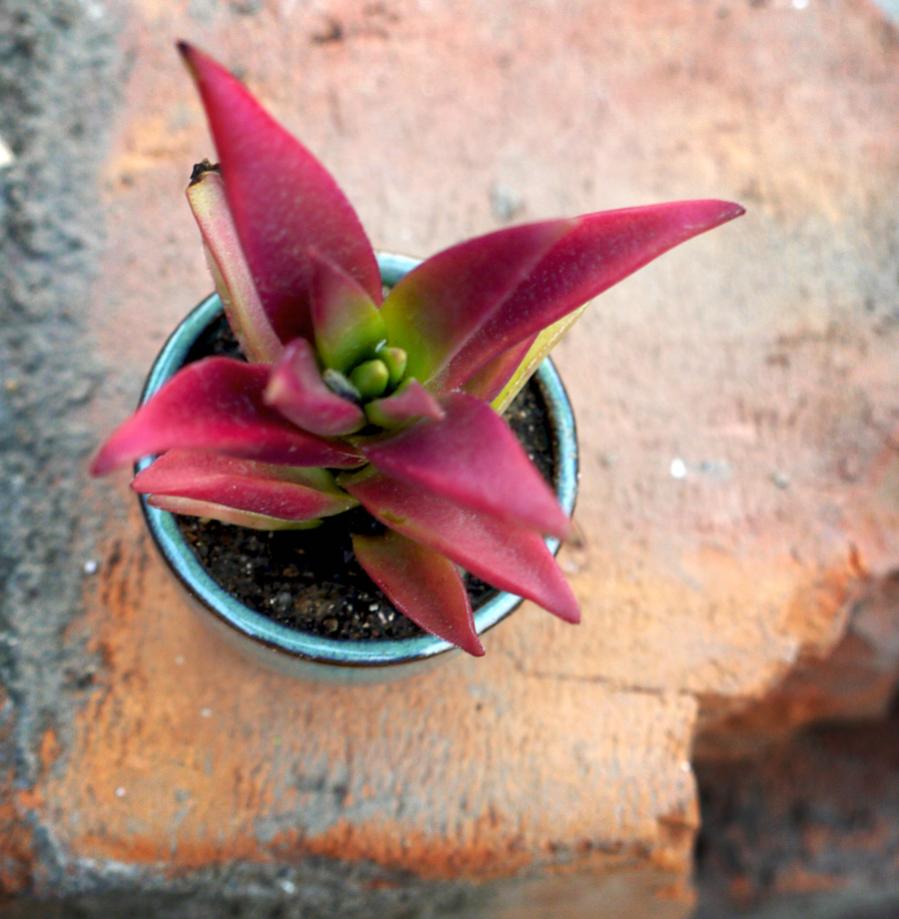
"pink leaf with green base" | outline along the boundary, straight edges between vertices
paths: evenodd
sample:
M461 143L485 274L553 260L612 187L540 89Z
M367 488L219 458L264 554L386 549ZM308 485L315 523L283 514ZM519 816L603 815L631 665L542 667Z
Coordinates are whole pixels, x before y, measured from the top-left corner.
M262 303L274 329L283 343L298 336L311 337L309 312L312 266L306 251L312 246L358 281L376 303L381 300L381 282L375 256L356 213L329 173L305 147L273 119L233 75L204 53L183 42L178 46L199 90L217 150L231 213Z
M509 228L464 242L432 256L401 279L389 293L381 308L390 344L404 349L408 356L406 373L427 384L492 315L496 305L512 294L540 260L572 225L572 221L560 220Z
M485 653L476 632L470 602L463 582L454 565L444 556L397 533L389 531L381 536L352 535L355 556L363 569L384 592L398 611L427 631L461 648L475 657Z
M194 509L188 512L232 523L264 529L269 522L279 529L301 524L317 523L320 518L341 513L356 505L355 500L337 488L331 476L322 469L306 469L270 464L203 451L175 449L163 455L136 476L131 487L139 493L152 495L151 504L183 514L188 501Z
M311 306L311 315L317 352L325 366L345 373L362 361L374 356L376 348L385 341L387 334L379 309L371 298L355 279L331 261L310 250L308 256L313 266Z
M370 401L365 407L366 416L370 422L382 428L391 429L401 427L422 419L439 421L445 417L445 411L438 401L416 379L407 379L395 393L387 397Z
M446 416L442 421L419 423L395 435L362 447L362 452L375 467L392 477L475 511L564 538L570 523L551 490L535 468L506 422L484 403L468 395L457 393L443 399Z
M580 621L578 603L548 548L536 531L512 525L494 517L468 510L437 496L377 473L346 476L341 484L376 518L391 529L444 555L491 585L529 599L568 622Z
M282 356L272 370L264 395L265 402L274 407L283 415L305 430L323 436L345 435L357 431L366 424L366 416L358 406L331 391L323 382L312 346L305 339L299 338L288 344L284 349Z
M452 358L438 381L445 390L461 387L483 366L500 354L540 331L673 247L745 213L738 204L716 200L694 200L586 214L572 221L572 226L545 255L511 295L497 301L476 332Z
M247 358L252 361L270 363L277 359L283 347L264 310L243 253L225 197L223 181L216 167L201 168L197 167L186 192L190 206L201 233L209 264L229 325Z
M209 358L184 367L107 439L92 463L91 471L98 476L147 455L163 452L175 447L213 450L270 462L304 466L352 468L363 461L348 444L325 440L300 430L275 410L264 403L263 396L270 370L269 366L245 363L227 358Z

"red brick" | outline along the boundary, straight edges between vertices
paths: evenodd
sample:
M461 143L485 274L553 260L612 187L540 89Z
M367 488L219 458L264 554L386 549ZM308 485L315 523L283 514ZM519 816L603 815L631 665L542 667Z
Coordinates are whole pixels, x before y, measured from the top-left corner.
M526 903L619 904L619 914L685 916L696 803L689 753L694 730L763 697L809 651L824 653L840 640L858 582L883 577L899 561L899 511L869 483L899 409L892 265L887 245L895 186L896 35L869 5L811 4L802 11L780 4L483 5L328 2L315 9L274 1L255 16L238 16L222 3L200 21L185 2L136 2L123 42L135 55L102 184L110 243L89 310L113 384L95 406L97 439L131 407L146 367L170 328L209 288L195 230L180 195L192 162L211 152L199 111L170 45L176 36L196 41L243 70L250 85L334 169L380 247L423 253L496 225L490 189L510 189L520 220L693 195L735 198L748 205L747 218L685 247L603 297L556 353L578 414L584 456L577 542L561 555L584 606L584 624L573 630L528 607L496 631L483 661L460 660L405 684L364 690L303 685L255 670L209 640L151 551L123 482L102 486L108 541L76 635L88 636L106 664L64 750L17 806L47 826L71 865L121 863L172 877L224 863L295 863L312 855L406 871L419 878L491 883L504 892L494 914L511 916ZM675 457L686 463L686 479L669 474Z

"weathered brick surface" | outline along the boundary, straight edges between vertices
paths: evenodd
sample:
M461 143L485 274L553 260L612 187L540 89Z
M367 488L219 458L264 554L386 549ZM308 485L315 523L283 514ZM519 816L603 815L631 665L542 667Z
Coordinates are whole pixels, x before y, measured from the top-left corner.
M797 729L820 722L842 722L869 721L887 717L896 700L899 681L899 577L895 572L870 584L860 583L857 596L849 603L845 630L836 645L825 654L812 653L799 659L793 669L763 697L703 725L694 742L693 758L703 760L740 760L762 755L773 742L786 740Z
M232 903L358 915L448 915L460 907L483 916L685 915L697 805L688 751L697 725L717 725L781 683L796 661L839 643L860 585L875 585L899 564L897 504L892 484L899 397L893 208L896 186L896 35L878 12L865 4L654 4L536 3L168 2L141 0L115 10L123 81L110 142L99 133L99 194L107 240L96 281L70 334L105 370L105 382L78 419L97 439L132 406L148 363L171 327L210 287L190 218L180 196L191 162L211 152L199 109L171 50L174 37L191 38L242 71L252 88L333 168L380 247L423 253L504 222L670 198L715 195L744 201L749 216L671 255L603 297L557 353L578 414L584 458L577 541L561 555L584 606L585 623L573 630L528 607L496 631L484 660L459 660L405 684L361 691L303 685L257 671L209 640L152 552L123 483L87 485L74 447L67 456L80 510L102 527L98 575L85 579L83 604L57 604L53 627L12 648L12 756L0 820L18 828L0 863L7 890L82 898L86 909L108 908L109 896L173 894L184 916L215 894ZM24 662L70 660L70 679L37 698ZM18 630L44 603L40 593L16 599L8 618ZM112 32L111 7L96 0L71 12ZM44 561L47 577L59 563L78 571L85 543Z

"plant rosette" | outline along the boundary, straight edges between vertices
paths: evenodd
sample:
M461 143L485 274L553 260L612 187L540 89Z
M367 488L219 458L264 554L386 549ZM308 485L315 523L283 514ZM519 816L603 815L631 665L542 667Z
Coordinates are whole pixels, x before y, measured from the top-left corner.
M232 637L241 635L269 659L303 667L317 661L331 673L383 675L397 661L408 669L455 646L475 656L485 653L479 636L525 597L570 624L580 621L580 608L551 551L569 532L577 453L572 445L556 450L558 493L545 482L501 415L535 372L551 416L571 435L573 426L561 386L545 356L593 297L676 245L744 213L739 204L705 199L636 207L509 227L457 244L417 264L384 256L380 264L353 208L322 165L266 112L242 84L209 56L183 43L179 47L201 96L220 161L195 166L187 193L228 323L247 360L213 355L185 363L190 344L218 312L215 299L206 300L170 339L154 367L142 404L102 445L91 466L96 475L139 461L132 487L142 496L153 535L173 570ZM359 507L378 523L351 536L354 558L395 609L428 634L414 639L351 641L321 638L292 630L240 604L211 579L182 537L176 552L176 513L257 530L309 529ZM462 571L501 591L474 614Z
M139 498L149 531L165 562L207 624L239 652L269 668L301 677L345 683L381 681L411 675L446 657L455 645L430 633L400 638L336 639L290 627L252 608L231 594L210 572L189 544L174 514L151 505L146 495ZM578 461L575 420L567 393L553 364L547 357L536 371L535 378L552 453L553 487L560 506L570 517L577 497ZM200 303L175 330L152 365L140 400L143 405L183 367L201 337L222 318L222 303L215 293ZM520 597L505 591L496 591L474 607L474 625L479 637L516 610L523 603ZM419 262L411 257L379 253L378 260L384 284L391 287ZM548 548L555 554L562 543L557 537L545 537ZM151 465L151 457L136 463L136 474Z

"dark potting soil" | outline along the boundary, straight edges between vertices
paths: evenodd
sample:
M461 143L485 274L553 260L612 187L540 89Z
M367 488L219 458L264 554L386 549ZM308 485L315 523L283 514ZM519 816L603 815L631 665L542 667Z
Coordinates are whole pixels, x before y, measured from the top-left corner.
M352 551L350 533L378 533L384 528L360 507L325 521L316 529L270 532L248 529L204 519L178 516L178 525L204 567L217 582L247 606L280 623L299 630L337 639L406 638L424 634L420 628L397 612L356 561ZM515 399L504 416L544 478L552 485L555 464L554 445L547 424L546 409L538 385L532 380ZM188 357L188 362L212 355L241 356L228 325L221 319L200 338ZM466 573L465 582L475 610L498 591Z

